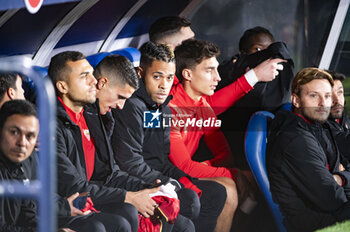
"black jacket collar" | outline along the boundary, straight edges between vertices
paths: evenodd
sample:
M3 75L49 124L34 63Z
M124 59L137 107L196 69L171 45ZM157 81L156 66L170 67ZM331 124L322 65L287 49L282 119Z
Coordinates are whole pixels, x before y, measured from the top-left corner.
M146 89L145 85L141 79L139 83L140 85L139 89L132 95L139 98L146 104L147 108L154 110L165 107L173 97L172 95L169 95L166 99L164 103L160 104L160 105L153 101L147 92Z
M11 171L15 170L22 167L22 163L15 163L11 161L0 151L0 161L4 166L5 167Z

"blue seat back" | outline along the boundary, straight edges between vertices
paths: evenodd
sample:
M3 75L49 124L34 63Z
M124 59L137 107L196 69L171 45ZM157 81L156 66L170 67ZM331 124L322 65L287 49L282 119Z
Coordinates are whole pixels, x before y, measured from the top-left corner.
M112 53L106 52L100 52L102 53L97 53L86 57L86 58L92 67L95 68L100 61L105 57L111 54Z
M138 49L131 47L127 47L129 48L120 49L113 51L111 51L111 54L117 54L122 55L126 57L133 63L134 67L140 66L139 65L141 55L140 51Z
M266 169L266 162L265 158L266 154L267 130L267 119L273 119L274 115L272 113L265 111L257 111L251 118L248 124L247 132L245 142L245 147L246 157L250 167L259 187L263 194L267 202L274 217L278 229L282 232L286 231L285 227L283 223L283 217L281 213L277 204L273 202L271 193L268 187L270 187Z

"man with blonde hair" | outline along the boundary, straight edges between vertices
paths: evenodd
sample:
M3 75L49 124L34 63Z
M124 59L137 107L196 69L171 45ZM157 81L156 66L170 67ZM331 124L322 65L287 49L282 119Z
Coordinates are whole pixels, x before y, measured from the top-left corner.
M291 231L312 231L350 218L350 204L349 200L350 194L350 166L341 157L327 121L332 103L332 87L334 82L331 76L325 71L315 68L305 68L296 74L292 83L292 111L280 111L271 123L268 139L266 163L270 184L270 190L274 200L279 206L285 219L285 225Z

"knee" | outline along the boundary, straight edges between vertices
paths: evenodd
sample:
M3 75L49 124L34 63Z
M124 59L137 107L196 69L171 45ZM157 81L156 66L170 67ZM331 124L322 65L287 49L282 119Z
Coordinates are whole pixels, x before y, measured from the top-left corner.
M113 231L114 232L131 232L132 230L132 228L128 220L123 217L117 217L115 220L115 224L114 222L115 227Z
M136 207L131 204L127 203L124 203L121 210L125 212L126 216L130 223L130 224L135 225L133 224L138 224L138 212Z
M179 200L180 200L180 213L188 218L192 219L191 220L195 219L199 216L200 212L200 208L201 206L199 198L197 194L197 193L190 189L183 188L177 192Z
M227 200L227 192L225 186L222 185L222 184L212 181L210 181L210 188L205 190L207 191L204 193L207 195L206 198L211 199L215 199L215 204L219 206L224 205Z
M87 223L85 226L86 227L86 231L93 231L106 232L106 229L103 223L99 221L95 220L88 222Z
M195 227L194 223L190 219L179 214L176 222L175 223L172 231L175 232L191 232L195 231Z
M226 178L225 178L224 182L222 182L226 190L227 196L226 204L229 204L233 206L237 207L238 203L238 197L237 188L235 183L232 179Z

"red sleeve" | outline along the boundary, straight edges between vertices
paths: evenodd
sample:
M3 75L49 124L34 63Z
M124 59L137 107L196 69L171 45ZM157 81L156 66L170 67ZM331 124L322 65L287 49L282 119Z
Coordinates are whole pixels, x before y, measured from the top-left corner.
M198 162L192 160L190 155L182 139L180 132L172 131L170 134L170 143L171 141L169 158L172 163L191 176L198 178L219 177L227 177L235 179L237 174L237 169L232 169L221 167L214 167Z
M205 162L211 165L211 166L222 167L232 167L234 163L233 154L232 156L231 150L224 135L220 129L219 128L215 128L215 129L210 131L210 132L204 134L204 138L205 142L213 154L214 158L210 160L208 160Z
M216 115L218 115L222 113L232 106L234 103L246 94L253 88L247 81L244 75L243 76L239 78L231 84L215 92L214 95L205 97L206 100L213 109Z

